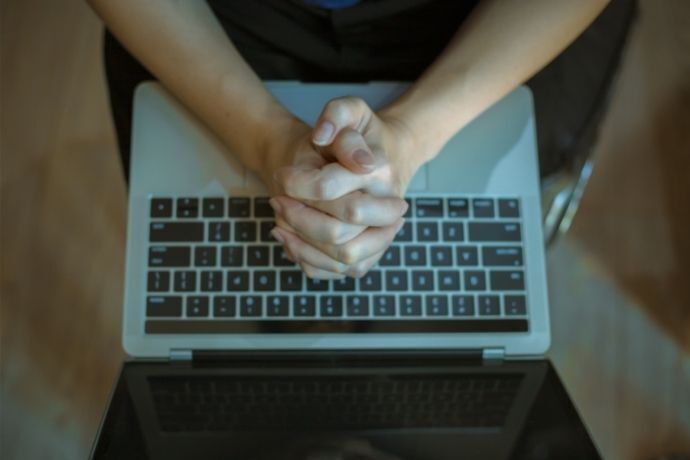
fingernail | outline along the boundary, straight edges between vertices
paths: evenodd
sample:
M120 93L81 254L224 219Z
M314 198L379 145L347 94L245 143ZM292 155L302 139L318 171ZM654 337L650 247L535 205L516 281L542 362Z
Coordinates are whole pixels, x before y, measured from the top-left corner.
M283 244L285 240L280 231L275 228L271 230L271 236L280 243Z
M270 206L272 207L276 214L281 214L282 212L282 206L280 202L275 198L271 198L269 201Z
M357 149L353 154L353 159L361 166L368 168L372 168L375 164L374 158L372 154L367 151L363 149Z
M312 140L315 144L320 145L326 145L330 142L331 138L335 131L335 127L330 121L325 121L318 125L313 134Z

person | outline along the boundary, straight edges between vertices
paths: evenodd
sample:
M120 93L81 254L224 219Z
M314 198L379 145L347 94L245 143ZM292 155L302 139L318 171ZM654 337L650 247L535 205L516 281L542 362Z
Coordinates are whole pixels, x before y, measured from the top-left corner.
M262 1L88 0L113 35L106 39L106 57L111 99L131 100L132 81L146 77L124 75L129 84L113 84L114 68L131 53L146 69L138 72L154 76L213 131L235 156L265 182L277 217L273 235L308 276L323 279L363 276L382 256L402 224L407 205L402 198L413 174L426 162L432 160L454 134L483 111L545 66L581 33L607 5L608 0L485 0L478 2L435 0L268 0ZM344 97L328 101L313 129L292 115L268 93L260 79L284 78L323 81L356 81L380 79L408 79L414 82L399 98L375 112L362 99ZM128 165L128 136L122 136L131 115L131 102L128 108L114 112L125 169Z

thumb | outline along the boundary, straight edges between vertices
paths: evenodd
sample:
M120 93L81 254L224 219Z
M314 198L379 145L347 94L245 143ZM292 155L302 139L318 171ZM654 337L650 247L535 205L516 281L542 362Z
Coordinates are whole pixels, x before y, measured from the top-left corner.
M374 155L362 136L364 130L372 119L374 113L361 98L351 97L343 97L330 100L324 108L312 132L312 143L334 157L345 167L356 173L367 173L372 171L375 167Z

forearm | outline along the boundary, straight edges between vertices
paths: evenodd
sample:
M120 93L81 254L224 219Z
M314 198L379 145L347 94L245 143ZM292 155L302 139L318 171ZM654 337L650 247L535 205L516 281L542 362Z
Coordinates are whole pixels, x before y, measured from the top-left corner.
M526 0L522 1L484 0L463 24L444 51L408 91L381 113L403 123L410 131L417 145L415 162L420 164L433 158L455 133L483 111L542 68L564 49L587 27L606 5L607 0Z
M88 0L112 32L134 56L156 76L175 96L211 128L235 155L252 170L258 170L264 161L263 154L266 150L264 143L273 129L279 129L282 124L291 122L291 116L266 90L260 80L233 46L207 4L203 1L169 0Z

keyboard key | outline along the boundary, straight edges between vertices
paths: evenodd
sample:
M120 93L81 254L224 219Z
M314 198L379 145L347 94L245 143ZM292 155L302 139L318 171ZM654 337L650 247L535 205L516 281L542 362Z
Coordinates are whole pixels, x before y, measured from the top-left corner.
M276 290L276 272L272 270L258 270L253 272L253 285L254 291L263 292Z
M345 291L350 292L355 291L355 279L350 277L346 277L341 279L333 281L333 291Z
M450 242L456 242L464 240L464 224L461 222L444 222L442 225L443 241Z
M174 290L180 292L190 292L196 290L196 272L192 271L176 271L174 275Z
M519 203L518 199L498 199L498 206L499 216L502 218L516 218L520 217L520 212Z
M185 246L153 246L149 248L149 266L154 267L185 267L189 266L191 261L190 248Z
M150 225L150 242L198 242L203 241L204 235L204 224L201 222L152 222Z
M526 315L526 299L524 295L504 295L504 306L506 315Z
M186 313L187 317L207 317L209 314L209 298L205 296L189 296L186 300Z
M293 308L294 316L299 317L311 317L315 316L315 312L316 298L313 296L306 296L303 295L299 296L295 296L293 299Z
M259 296L240 296L240 303L239 312L241 317L258 317L262 316L262 298Z
M176 214L178 218L194 218L198 217L199 213L199 200L196 198L178 198L177 201L177 214Z
M432 266L450 266L453 264L452 255L452 248L445 246L435 246L430 248L430 257Z
M396 313L395 308L395 296L386 295L373 296L373 311L375 316L395 316Z
M495 295L479 295L478 298L478 304L479 314L482 316L487 316L500 315L500 300L499 296Z
M404 248L405 254L405 266L426 266L426 246L407 246Z
M287 256L283 247L279 245L273 245L273 265L278 267L285 266L295 266L295 264L287 258Z
M355 295L353 296L347 296L346 301L346 308L347 316L369 316L369 300L368 296Z
M472 200L473 214L474 218L492 218L495 216L494 207L494 200L489 198L478 198Z
M225 267L237 267L242 266L244 262L243 253L243 246L223 246L221 249L221 265Z
M224 217L224 198L204 198L202 201L202 213L204 217L214 217L212 218Z
M207 267L216 265L216 255L217 251L216 247L212 246L196 246L194 253L194 262L195 266Z
M424 242L434 242L439 241L438 228L437 222L417 222L417 228L416 226L417 236L417 240Z
M456 291L460 290L460 275L459 271L455 270L442 270L437 273L438 277L438 286L439 290L444 291Z
M303 273L298 270L286 270L280 272L281 287L281 291L301 291L302 287Z
M386 289L389 291L407 291L408 287L407 278L407 271L399 270L393 270L385 272L386 282Z
M443 200L440 198L418 198L415 200L416 212L416 216L422 218L443 217Z
M519 266L523 265L523 255L522 248L517 246L502 246L488 247L486 246L482 248L482 257L483 265L488 266Z
M453 316L474 316L475 305L474 304L474 297L470 295L453 295L451 298L451 308Z
M491 289L496 291L509 290L524 290L524 278L522 270L513 270L505 271L490 271L490 281Z
M469 213L469 201L464 198L451 198L447 200L447 213L448 217L455 218L464 218L468 217Z
M504 242L517 242L521 241L521 227L519 223L491 223L469 222L469 240L479 242Z
M422 312L422 297L418 295L404 295L400 297L400 312L402 316L421 316Z
M394 239L395 242L408 242L412 241L412 222L405 222L401 228L396 235Z
M308 291L315 292L325 292L329 290L329 283L327 280L319 279L307 278L306 286Z
M425 297L426 311L426 316L448 316L448 301L447 296L443 295L428 295Z
M342 296L326 295L321 297L320 302L320 315L323 317L338 317L342 316L343 312L342 303Z
M262 221L260 224L260 240L263 242L268 242L275 243L278 241L271 235L271 231L275 226L275 221Z
M390 246L383 255L379 262L379 266L401 266L401 250L400 246Z
M250 217L250 202L249 198L229 198L228 203L229 203L228 212L229 217L240 217L245 218Z
M254 199L254 217L259 218L274 218L274 212L272 208L269 203L269 197L258 197Z
M215 296L214 299L214 317L236 317L236 298L233 296Z
M485 272L477 270L466 270L464 273L464 282L465 290L470 291L481 291L486 290L486 285Z
M223 290L223 275L221 271L202 271L201 276L200 287L201 291L210 292L217 292Z
M376 270L370 270L364 277L360 278L359 283L359 287L360 291L370 292L377 291L381 291L382 289L381 272Z
M227 275L227 290L231 292L240 292L249 291L249 271L228 271L226 277Z
M267 316L278 317L284 317L289 316L289 296L268 296L267 299L266 309L267 311Z
M255 242L257 237L257 233L256 222L252 221L239 221L235 223L235 241L240 242Z
M269 260L270 254L268 246L251 245L247 247L247 262L248 266L269 266Z
M182 297L178 296L149 296L147 299L147 316L152 317L180 317L182 314Z
M434 291L434 276L433 271L429 270L416 270L411 273L412 281L412 289L415 291Z
M457 265L464 266L476 266L479 264L478 257L478 250L476 246L457 246L456 249L457 261Z
M150 204L150 217L155 218L168 218L172 217L172 199L168 198L152 198Z
M208 241L215 242L225 242L230 241L230 222L209 222L208 231Z
M151 292L164 292L169 290L170 282L170 276L169 272L163 271L149 271L148 274L147 286L147 290Z

